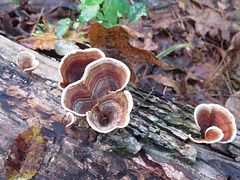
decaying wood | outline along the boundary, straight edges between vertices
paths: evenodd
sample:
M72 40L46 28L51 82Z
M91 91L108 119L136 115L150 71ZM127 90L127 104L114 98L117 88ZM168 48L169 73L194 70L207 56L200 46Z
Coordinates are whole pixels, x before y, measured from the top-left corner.
M192 134L199 135L199 133L193 119L193 107L181 104L167 99L156 93L148 95L150 91L141 87L137 87L129 82L127 89L132 93L134 101L134 108L131 114L131 123L124 129L119 129L114 135L111 133L105 135L97 133L90 129L85 122L81 121L75 124L70 128L65 128L63 121L66 113L62 108L60 104L61 91L57 86L59 78L58 73L58 62L53 61L34 52L40 63L39 67L30 75L24 73L16 66L15 59L17 54L25 48L0 36L0 124L0 179L5 179L4 172L5 174L4 162L10 150L10 147L17 135L31 126L36 122L40 121L46 145L46 152L43 163L37 174L33 179L130 179L215 179L240 179L240 165L239 161L240 143L240 135L239 130L235 140L229 144L217 144L213 145L195 144L189 141L187 134ZM107 137L112 138L106 144L102 144ZM99 145L99 148L88 154L93 149Z

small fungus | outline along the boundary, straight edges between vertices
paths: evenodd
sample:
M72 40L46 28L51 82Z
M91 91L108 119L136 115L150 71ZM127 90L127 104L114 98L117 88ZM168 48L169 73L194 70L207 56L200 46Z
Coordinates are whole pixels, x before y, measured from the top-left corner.
M59 65L59 73L62 80L59 84L59 87L63 89L70 84L77 81L81 79L84 73L86 66L90 63L101 58L105 57L105 54L100 50L96 48L87 48L89 49L81 50L75 50L71 51L65 55L62 59L60 64Z
M90 110L92 111L88 111L86 119L89 125L96 131L102 133L107 133L112 131L117 128L122 128L126 127L129 123L130 119L130 113L132 109L133 105L133 102L131 94L129 91L126 90L122 93L118 93L114 92L109 94L98 100L97 104Z
M224 143L228 143L233 141L236 135L237 131L235 120L234 116L232 114L229 110L222 106L217 104L199 104L195 109L194 114L194 118L197 125L201 133L205 135L206 136L202 139L194 138L193 139L191 135L189 135L190 140L197 143L217 143L215 142Z
M29 74L31 74L32 71L38 66L39 62L39 61L35 59L35 55L32 53L28 51L24 51L20 52L17 56L17 60L16 62L19 67L25 72Z
M76 119L74 115L70 112L66 112L68 113L66 115L67 119L71 122L67 124L66 127L68 127L72 126Z
M86 66L84 73L81 79L75 82L70 84L63 90L62 94L61 101L63 108L70 112L79 117L86 117L86 112L92 110L93 106L97 104L98 99L102 98L110 92L115 91L117 92L121 90L126 86L129 81L130 77L130 70L125 64L118 60L112 58L108 58L104 57L94 61Z

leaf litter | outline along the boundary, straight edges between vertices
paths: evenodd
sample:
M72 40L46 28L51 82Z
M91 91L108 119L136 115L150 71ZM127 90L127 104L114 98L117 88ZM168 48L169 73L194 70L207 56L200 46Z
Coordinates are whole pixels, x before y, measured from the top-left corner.
M42 163L45 152L45 147L44 140L43 140L39 123L36 123L34 126L26 130L22 133L18 135L18 136L14 141L13 145L11 147L11 151L9 154L7 159L5 160L4 165L7 171L5 175L8 179L31 179L37 172L37 171L40 167L41 163Z
M238 33L240 29L240 17L237 15L240 9L237 0L230 3L226 1L221 1L177 0L174 4L164 5L160 4L148 6L148 16L140 18L137 23L129 23L127 32L119 26L108 29L99 26L99 24L92 24L93 30L92 30L89 22L85 24L80 31L68 30L71 35L68 40L76 42L89 42L91 46L100 48L109 56L119 59L126 63L131 69L133 76L131 80L150 88L154 87L156 91L163 92L165 97L194 105L204 102L206 103L213 102L224 105L228 98L233 93L239 91L239 82L240 72L238 51L231 41L234 35ZM53 32L46 31L45 39L41 39L43 35L34 35L35 40L30 41L25 43L28 34L36 21L39 14L30 9L32 4L21 5L21 11L25 11L30 17L26 19L16 8L8 13L8 17L4 16L2 20L11 22L22 19L14 28L11 24L3 23L3 30L10 29L10 35L14 36L23 35L22 41L25 46L35 49L41 49L46 52L54 48L55 41L58 40ZM60 19L69 17L68 9L72 10L72 20L76 17L77 12L73 5L57 3L53 5L49 3L45 2L40 5L34 4L34 9L38 9L38 13L44 7L43 18L39 21L48 22L56 25ZM177 49L162 57L162 62L156 56L169 48L181 44L189 44L195 48L185 48ZM221 61L225 57L228 52L230 53L211 79L210 83L205 87L207 81ZM84 33L89 32L91 38L79 39L75 39L83 37L78 35ZM122 19L118 22L125 25L130 21ZM162 67L161 62L168 63L168 67ZM130 52L135 55L130 57ZM41 29L41 27L37 27L37 30Z

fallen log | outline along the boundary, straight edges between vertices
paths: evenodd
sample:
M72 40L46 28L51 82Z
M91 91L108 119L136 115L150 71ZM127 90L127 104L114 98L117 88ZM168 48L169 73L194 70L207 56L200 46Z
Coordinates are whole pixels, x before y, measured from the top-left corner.
M134 103L134 107L131 116L131 122L126 128L117 130L116 133L101 134L96 132L89 128L85 121L76 122L72 127L66 128L64 123L66 111L60 105L61 91L58 87L59 76L58 75L58 62L42 56L35 52L19 45L1 36L0 37L0 124L0 179L6 179L4 175L5 171L4 162L10 150L11 145L18 134L29 128L37 122L41 123L41 130L45 140L46 147L44 160L38 172L33 179L138 179L203 179L207 180L224 179L240 179L240 165L239 161L240 145L240 134L239 129L235 139L232 143L208 145L204 144L195 144L188 140L188 134L200 135L194 122L193 117L194 108L191 106L172 101L163 97L158 93L129 83L126 89L130 91L133 97ZM17 54L24 50L28 50L34 53L40 62L39 66L31 75L23 73L21 69L17 67L15 62ZM110 138L108 142L105 142L106 138Z

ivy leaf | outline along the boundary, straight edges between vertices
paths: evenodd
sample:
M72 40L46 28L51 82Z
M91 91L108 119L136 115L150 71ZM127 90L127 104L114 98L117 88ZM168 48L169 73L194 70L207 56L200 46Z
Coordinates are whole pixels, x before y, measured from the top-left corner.
M43 140L39 123L36 123L34 126L25 131L21 134L20 133L16 139L15 139L13 144L11 147L11 151L9 154L7 159L5 160L4 165L7 171L5 175L8 179L31 179L37 172L37 171L40 167L41 163L42 163L45 152L44 151L45 147L44 140Z
M82 9L81 13L79 17L79 21L82 23L85 23L94 18L95 18L99 9L99 5L98 4L96 5L86 6L83 8Z
M103 11L105 19L106 20L108 21L113 25L117 24L118 17L117 14L117 9L114 8L111 3L113 2L110 0L105 0L103 6Z
M62 36L66 33L70 26L71 19L69 18L65 18L58 21L58 23L59 24L56 28L55 30L55 34L57 37L61 37Z
M104 0L85 0L85 3L84 4L89 6L92 5L97 5L101 4Z
M104 15L103 16L102 12L98 11L96 16L98 21L102 21L105 20Z
M130 6L130 10L128 16L129 14L129 23L132 22L137 22L140 17L143 16L147 16L147 8L145 4L145 3L138 2L136 3L135 3Z
M125 13L126 15L129 11L130 7L127 1L128 0L110 0L112 6L117 9L120 13Z
M15 5L19 5L19 4L18 0L12 0Z

